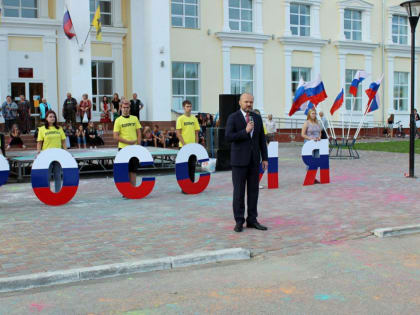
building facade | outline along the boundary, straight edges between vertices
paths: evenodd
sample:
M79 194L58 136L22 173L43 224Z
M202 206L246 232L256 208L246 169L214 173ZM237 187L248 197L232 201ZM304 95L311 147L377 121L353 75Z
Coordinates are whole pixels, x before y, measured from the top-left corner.
M182 108L182 100L191 99L195 111L217 113L219 94L249 92L254 94L256 107L266 114L271 113L276 117L288 117L294 92L301 77L306 81L322 76L329 98L319 106L327 111L341 88L345 88L344 119L357 121L363 113L368 99L364 92L370 82L384 76L381 89L381 108L368 116L369 121L384 121L392 113L407 126L409 121L410 61L410 28L406 12L399 5L401 1L386 0L88 0L0 0L2 12L0 32L0 96L3 101L6 95L17 96L24 93L31 101L36 96L46 97L49 103L60 113L67 91L79 100L84 92L93 100L94 119L100 120L100 98L105 95L110 96L115 92L130 97L135 91L146 106L141 119L157 121L171 120ZM348 95L348 88L356 70L364 70L372 75L364 82L355 101ZM65 10L69 10L77 37L70 40L63 34L62 21ZM98 4L102 14L102 41L96 41L96 31L89 26ZM333 120L342 120L338 111ZM298 113L293 117L302 118L304 114ZM416 75L419 64L416 56Z

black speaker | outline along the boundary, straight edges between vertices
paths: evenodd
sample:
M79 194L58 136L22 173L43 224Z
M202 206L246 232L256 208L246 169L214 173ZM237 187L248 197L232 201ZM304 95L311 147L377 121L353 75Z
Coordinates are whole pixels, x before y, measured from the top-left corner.
M220 119L219 127L223 127L222 128L226 127L226 123L228 118L230 114L236 111L240 108L239 104L240 94L220 94L219 97L219 121Z
M230 157L230 149L218 149L220 150L216 150L216 160L217 158L216 165L216 170L218 171L231 170Z

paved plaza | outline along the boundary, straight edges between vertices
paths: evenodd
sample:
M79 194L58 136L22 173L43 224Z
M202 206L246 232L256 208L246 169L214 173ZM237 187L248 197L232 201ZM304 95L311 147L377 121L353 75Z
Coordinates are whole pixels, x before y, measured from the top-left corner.
M259 221L270 228L267 232L245 229L243 233L233 233L231 172L212 173L210 186L200 195L182 195L173 174L157 176L156 185L151 195L142 200L124 200L114 186L113 177L81 178L77 194L69 204L59 207L49 207L42 204L33 193L30 183L5 185L0 188L0 278L34 273L84 267L185 254L201 251L238 247L250 248L255 254L276 251L281 255L288 256L299 254L307 249L333 246L342 244L349 240L367 237L374 228L420 223L420 207L419 202L420 180L403 178L408 166L408 154L372 152L361 152L361 160L330 160L331 184L302 187L306 170L300 157L300 145L279 145L279 190L260 190ZM416 169L420 174L420 161L417 157ZM266 187L266 174L262 181Z

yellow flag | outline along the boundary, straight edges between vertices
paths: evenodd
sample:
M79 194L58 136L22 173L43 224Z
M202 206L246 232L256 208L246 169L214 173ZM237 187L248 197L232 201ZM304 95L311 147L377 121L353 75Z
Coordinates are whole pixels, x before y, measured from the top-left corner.
M98 7L96 11L93 19L92 24L96 29L96 39L98 40L102 40L101 20L101 18L100 7L98 4Z

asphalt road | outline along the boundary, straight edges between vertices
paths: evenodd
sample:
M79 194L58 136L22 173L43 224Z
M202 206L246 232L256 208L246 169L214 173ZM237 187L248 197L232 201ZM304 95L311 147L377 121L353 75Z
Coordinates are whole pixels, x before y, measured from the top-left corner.
M379 239L373 236L310 249L288 257L281 251L267 252L244 262L215 264L169 271L156 272L48 288L0 295L0 314L176 314L392 314L420 314L420 234L402 237Z

